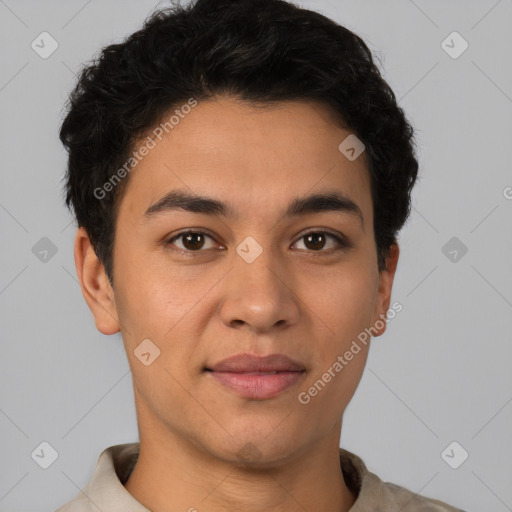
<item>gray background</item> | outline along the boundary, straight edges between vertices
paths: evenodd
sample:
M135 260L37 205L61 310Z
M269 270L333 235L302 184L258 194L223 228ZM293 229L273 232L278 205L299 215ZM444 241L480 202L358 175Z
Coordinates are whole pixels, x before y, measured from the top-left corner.
M512 0L450 1L404 0L382 1L311 0L301 4L328 15L363 36L380 60L384 74L416 129L421 165L411 218L400 237L401 255L392 298L404 306L382 337L374 339L365 375L345 416L341 445L359 454L380 477L471 511L512 511L512 378L511 365L512 299L512 177L510 162L512 115ZM1 147L0 221L2 241L0 273L1 340L0 377L0 512L51 511L75 496L90 479L101 451L109 445L138 440L131 379L120 336L107 337L97 332L77 282L73 256L74 226L62 200L61 181L67 157L57 137L65 102L80 64L95 55L101 46L117 41L138 28L157 3L153 1L0 1L1 73L0 83ZM43 30L49 32L60 46L48 59L42 59L30 46ZM30 454L45 440L58 451L58 459L47 469L40 468ZM469 48L455 60L446 53L440 43L455 30L469 43ZM467 461L453 470L440 455L453 440L461 445L450 453L452 461L460 460L462 448L470 454ZM51 240L58 252L42 261L36 245L44 236ZM461 41L447 39L455 52ZM442 248L454 236L456 245ZM457 261L448 253L456 248ZM468 248L462 257L461 244Z

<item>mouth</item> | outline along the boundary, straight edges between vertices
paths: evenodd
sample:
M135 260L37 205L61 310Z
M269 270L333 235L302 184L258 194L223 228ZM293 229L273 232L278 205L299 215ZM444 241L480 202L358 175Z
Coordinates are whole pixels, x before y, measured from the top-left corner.
M259 356L246 353L242 353L231 356L205 368L207 370L217 372L246 373L263 373L286 372L299 372L305 370L305 366L291 358L283 354L271 354L264 356Z
M303 365L282 354L272 354L264 357L247 354L239 354L223 360L209 367L205 367L205 372L224 387L230 390L243 398L262 400L275 397L301 381L306 371Z

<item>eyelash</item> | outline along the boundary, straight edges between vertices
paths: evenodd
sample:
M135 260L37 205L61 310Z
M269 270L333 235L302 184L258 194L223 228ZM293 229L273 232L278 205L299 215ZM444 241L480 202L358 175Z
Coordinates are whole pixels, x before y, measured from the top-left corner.
M330 236L336 242L337 247L327 251L323 250L313 251L315 250L307 250L315 256L321 256L322 253L331 254L340 250L352 248L352 244L345 238L326 230L313 230L303 234L297 241L302 239L311 234L321 234ZM168 249L188 257L196 257L200 255L200 253L205 251L200 249L196 251L188 250L172 247L172 241L189 234L199 234L207 236L213 240L214 238L206 232L199 230L187 230L181 232L166 240L164 244Z

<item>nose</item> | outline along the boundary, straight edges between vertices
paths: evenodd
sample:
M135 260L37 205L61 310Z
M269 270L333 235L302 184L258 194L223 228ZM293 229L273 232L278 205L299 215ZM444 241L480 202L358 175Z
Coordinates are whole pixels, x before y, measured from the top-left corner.
M283 264L266 248L255 260L250 263L235 253L233 260L233 266L223 281L223 299L220 310L220 316L223 323L230 328L240 328L245 326L258 333L268 332L277 328L285 328L297 323L299 316L299 309L298 298L294 289L294 280L289 267Z

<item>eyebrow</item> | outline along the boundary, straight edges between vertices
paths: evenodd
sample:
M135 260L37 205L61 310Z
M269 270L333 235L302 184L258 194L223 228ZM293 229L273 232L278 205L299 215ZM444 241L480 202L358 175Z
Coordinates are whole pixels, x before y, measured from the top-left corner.
M200 214L228 217L232 218L236 217L236 211L231 203L223 202L213 198L191 194L182 190L172 190L149 207L142 216L148 220L159 214L179 210ZM335 211L358 217L364 230L364 219L361 209L354 201L337 191L329 191L325 193L319 193L293 199L282 214L284 219L312 213Z

